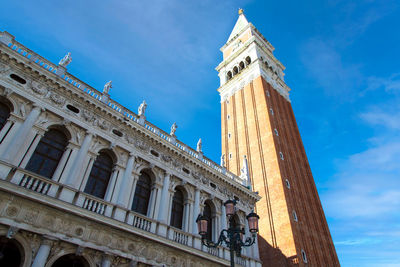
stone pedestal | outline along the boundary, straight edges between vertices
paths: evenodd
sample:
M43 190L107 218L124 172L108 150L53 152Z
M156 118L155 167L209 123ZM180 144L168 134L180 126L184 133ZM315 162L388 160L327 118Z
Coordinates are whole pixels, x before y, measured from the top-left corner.
M61 77L65 75L67 71L68 70L64 67L59 65L57 68L56 72L56 76L57 75Z

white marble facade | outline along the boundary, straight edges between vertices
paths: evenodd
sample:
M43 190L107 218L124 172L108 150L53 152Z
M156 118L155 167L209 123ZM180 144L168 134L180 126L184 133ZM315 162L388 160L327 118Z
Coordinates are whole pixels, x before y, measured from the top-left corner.
M220 230L226 227L226 218L223 204L226 200L234 198L240 199L238 206L238 218L241 225L246 228L245 215L251 212L259 196L247 188L248 181L230 173L195 150L180 142L175 135L170 135L109 98L112 90L104 94L82 82L68 73L65 66L57 66L19 44L10 34L4 32L0 34L0 102L11 110L0 132L0 234L2 242L12 242L20 251L22 261L20 266L52 266L59 258L67 255L84 260L87 266L229 266L229 251L223 246L213 250L202 246L200 237L197 233L196 218L206 204L212 208L213 236L216 240ZM62 131L68 139L68 143L51 178L47 178L27 170L26 167L44 135L51 129ZM112 159L113 165L104 196L100 198L84 192L94 163L101 153L107 153ZM146 214L140 214L131 210L138 179L145 172L151 179L151 191ZM181 230L171 226L172 200L177 189L183 194L183 213ZM260 266L257 245L243 250L242 257L236 260L238 264L244 266Z

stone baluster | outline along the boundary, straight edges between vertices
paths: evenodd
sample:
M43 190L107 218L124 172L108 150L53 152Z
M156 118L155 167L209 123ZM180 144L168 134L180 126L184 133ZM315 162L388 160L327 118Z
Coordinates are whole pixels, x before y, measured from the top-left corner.
M55 239L47 237L44 239L43 239L36 255L31 266L32 267L44 267L45 265L54 241Z

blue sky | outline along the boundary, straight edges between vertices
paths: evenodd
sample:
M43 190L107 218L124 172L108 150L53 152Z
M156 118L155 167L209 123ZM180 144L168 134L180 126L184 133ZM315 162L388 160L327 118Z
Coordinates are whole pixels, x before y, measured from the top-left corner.
M220 109L218 92L219 81L215 68L223 58L219 49L225 43L236 21L238 7L244 8L246 16L275 47L275 55L286 67L286 83L292 88L291 95L292 104L321 199L342 266L400 266L400 134L400 54L399 50L400 4L396 1L347 1L341 0L311 1L258 1L254 0L218 1L207 0L195 1L162 0L127 1L6 1L0 11L0 30L8 30L19 41L56 64L66 52L71 51L73 60L67 69L73 74L99 90L109 80L114 80L110 94L113 99L134 111L144 98L148 104L147 119L168 132L173 121L178 123L177 137L194 148L199 137L203 138L203 149L206 155L218 162L220 153Z

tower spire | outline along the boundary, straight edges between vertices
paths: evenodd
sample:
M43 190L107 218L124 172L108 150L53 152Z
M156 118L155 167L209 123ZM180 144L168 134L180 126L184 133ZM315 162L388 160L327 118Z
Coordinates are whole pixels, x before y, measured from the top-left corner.
M229 37L227 42L228 42L232 39L234 39L237 35L241 33L242 31L249 23L244 14L244 12L242 8L241 7L238 11L238 14L239 16L235 25L230 36Z

